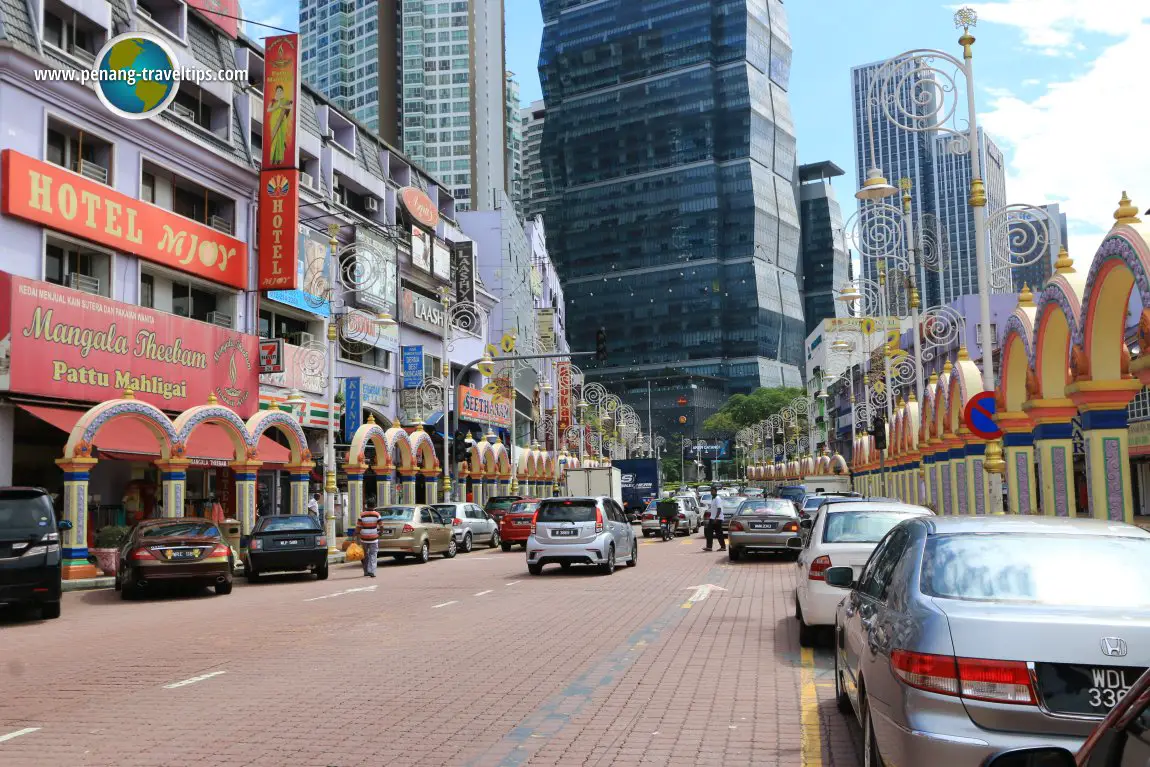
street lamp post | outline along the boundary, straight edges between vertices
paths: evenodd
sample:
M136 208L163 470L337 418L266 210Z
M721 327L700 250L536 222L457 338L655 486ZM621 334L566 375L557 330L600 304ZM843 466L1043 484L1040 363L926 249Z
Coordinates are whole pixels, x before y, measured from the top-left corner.
M452 301L450 288L444 287L439 291L442 308L442 354L440 375L437 383L441 390L443 434L441 492L441 499L446 502L451 499L452 484L450 476L453 468L450 456L450 443L454 435L448 432L453 401L456 397L456 387L451 375L450 355L455 346L454 331L458 330L480 339L486 339L487 311L474 301Z

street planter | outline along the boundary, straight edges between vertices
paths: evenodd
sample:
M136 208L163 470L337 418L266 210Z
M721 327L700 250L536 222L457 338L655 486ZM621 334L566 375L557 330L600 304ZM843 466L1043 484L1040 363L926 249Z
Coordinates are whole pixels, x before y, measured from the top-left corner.
M103 571L106 576L114 576L117 571L119 550L116 548L94 548L90 551L94 556L96 561L96 565Z
M108 576L113 576L117 573L119 548L125 540L130 528L125 526L110 525L97 531L91 552L98 567Z

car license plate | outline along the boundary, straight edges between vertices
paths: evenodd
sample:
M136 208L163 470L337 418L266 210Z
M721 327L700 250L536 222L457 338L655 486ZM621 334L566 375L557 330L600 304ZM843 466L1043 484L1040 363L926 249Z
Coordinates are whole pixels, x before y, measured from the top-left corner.
M300 545L303 541L299 539L292 539L290 540L282 540L279 542L281 546L293 546Z
M551 531L551 535L557 537L572 537L576 535L578 531L574 529L556 529Z
M1036 663L1035 670L1040 694L1046 707L1052 712L1070 714L1104 716L1118 703L1145 670L1141 668Z
M776 526L776 523L754 522L750 524L750 529L774 530Z
M168 560L183 559L191 559L196 557L198 553L197 550L183 549L181 550L166 550L166 556Z
M529 524L529 520L515 520L512 524L519 526L525 526Z
M394 532L394 528L380 528L380 534L382 535L391 536Z

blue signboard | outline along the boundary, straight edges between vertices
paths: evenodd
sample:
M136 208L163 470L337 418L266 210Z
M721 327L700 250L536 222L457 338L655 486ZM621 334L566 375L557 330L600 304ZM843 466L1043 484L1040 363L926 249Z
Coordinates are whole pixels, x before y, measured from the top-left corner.
M423 346L402 346L403 381L404 388L416 388L422 385L424 376L424 360Z
M327 272L327 264L330 248L329 240L320 233L301 226L299 236L299 255L297 259L297 269L299 289L289 290L267 291L267 297L271 300L323 317L329 316L329 305L326 299L309 293L306 289L318 285L322 285Z
M355 432L362 424L362 389L360 377L349 377L344 379L344 441L350 443Z

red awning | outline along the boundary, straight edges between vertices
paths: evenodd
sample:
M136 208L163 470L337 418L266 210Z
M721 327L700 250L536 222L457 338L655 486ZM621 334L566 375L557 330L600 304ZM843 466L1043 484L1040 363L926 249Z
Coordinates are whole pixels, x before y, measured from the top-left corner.
M120 419L103 426L96 436L95 445L102 457L120 460L151 460L160 456L158 446L148 428L133 419ZM194 431L187 447L187 455L193 466L226 466L234 460L234 448L226 432L214 424L204 424ZM66 433L70 432L85 411L22 405L22 410ZM260 439L258 460L270 467L281 466L290 463L290 451L266 436Z

